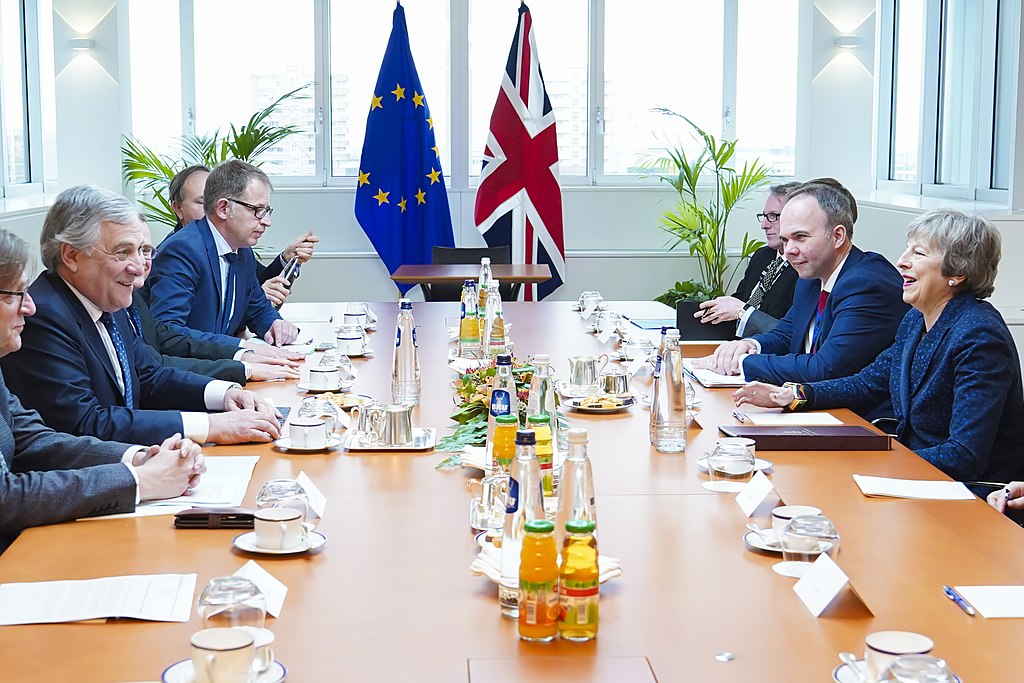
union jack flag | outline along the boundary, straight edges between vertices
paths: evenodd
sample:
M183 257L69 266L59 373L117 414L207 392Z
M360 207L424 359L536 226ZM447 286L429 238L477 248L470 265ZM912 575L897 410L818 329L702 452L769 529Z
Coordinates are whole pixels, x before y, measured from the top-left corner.
M512 263L548 264L553 277L546 282L526 287L526 300L544 299L565 282L565 266L562 205L559 178L555 117L542 78L529 8L521 3L517 28L491 120L481 176L475 203L474 220L489 246L512 245Z

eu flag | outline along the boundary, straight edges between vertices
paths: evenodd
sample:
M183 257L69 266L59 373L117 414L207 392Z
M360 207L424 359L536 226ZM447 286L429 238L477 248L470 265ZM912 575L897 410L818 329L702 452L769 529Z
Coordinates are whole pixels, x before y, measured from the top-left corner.
M454 238L446 189L433 129L434 125L412 57L403 7L399 3L393 13L393 26L371 102L360 164L355 204L356 218L391 274L402 264L430 264L433 245L454 247ZM398 285L403 296L414 285Z

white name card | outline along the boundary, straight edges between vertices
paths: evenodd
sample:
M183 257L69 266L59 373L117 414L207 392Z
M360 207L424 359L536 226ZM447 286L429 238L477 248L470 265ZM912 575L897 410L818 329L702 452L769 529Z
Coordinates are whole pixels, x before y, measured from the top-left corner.
M823 552L803 576L792 588L814 617L819 617L828 606L849 583L848 577L839 567L831 557Z
M774 489L773 484L762 471L757 471L750 481L736 497L736 501L748 519Z

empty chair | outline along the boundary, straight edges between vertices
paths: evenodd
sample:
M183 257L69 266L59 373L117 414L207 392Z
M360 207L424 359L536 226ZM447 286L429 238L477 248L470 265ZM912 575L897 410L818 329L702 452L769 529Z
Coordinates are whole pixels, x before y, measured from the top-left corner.
M489 257L492 264L511 264L511 246L454 248L434 246L432 254L432 264L479 264L482 258ZM461 297L462 283L450 284L435 283L421 285L425 301L459 301ZM517 299L521 287L520 283L501 283L499 289L502 301L511 301Z

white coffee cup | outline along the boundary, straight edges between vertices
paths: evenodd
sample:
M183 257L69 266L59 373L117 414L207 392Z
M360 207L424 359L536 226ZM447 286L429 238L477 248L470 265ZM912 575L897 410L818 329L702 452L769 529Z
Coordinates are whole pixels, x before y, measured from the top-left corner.
M354 324L359 326L365 328L368 322L368 304L361 302L348 303L344 318L344 324Z
M254 640L253 635L239 628L222 628L205 629L194 633L190 638L195 683L248 683L252 680L254 657Z
M295 417L289 423L289 434L292 447L299 448L319 449L326 447L328 438L333 429L333 421L317 417Z
M310 380L309 385L311 389L321 390L336 391L341 388L341 371L339 367L330 365L324 366L312 366L309 371Z
M247 626L236 627L249 633L253 636L254 642L254 660L252 665L253 671L257 674L261 674L267 671L270 667L274 660L274 653L272 647L275 640L275 635L270 629Z
M821 510L815 507L800 505L787 505L775 507L772 511L772 526L777 538L781 538L782 531L793 517L804 515L821 515Z
M865 638L865 663L869 682L879 681L888 668L898 657L908 654L928 654L935 647L932 639L924 635L906 631L879 631L868 634Z
M266 550L289 550L308 546L308 536L309 528L303 523L303 516L301 512L292 508L280 507L257 510L254 514L254 521L256 540L256 545Z
M336 347L339 353L351 356L357 356L362 355L367 351L366 334L362 326L354 324L346 324L339 327L336 338Z

